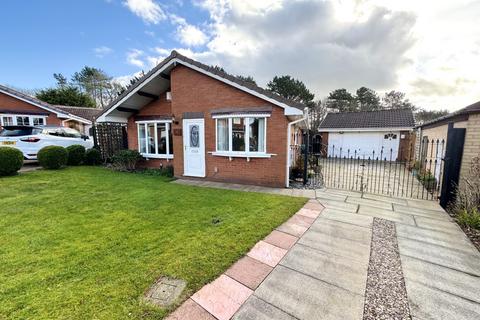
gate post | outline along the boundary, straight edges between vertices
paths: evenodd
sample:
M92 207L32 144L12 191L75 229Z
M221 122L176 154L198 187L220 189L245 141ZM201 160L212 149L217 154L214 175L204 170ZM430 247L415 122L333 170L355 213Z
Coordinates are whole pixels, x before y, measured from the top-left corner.
M306 184L308 180L308 166L309 140L309 131L307 128L305 136L304 151L304 161L303 180L303 185L307 185Z

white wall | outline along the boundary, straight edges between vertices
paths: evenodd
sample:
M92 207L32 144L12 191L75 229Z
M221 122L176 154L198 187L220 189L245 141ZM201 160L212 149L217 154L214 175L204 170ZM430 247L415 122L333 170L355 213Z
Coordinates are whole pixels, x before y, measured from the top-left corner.
M367 159L370 158L379 158L390 160L390 149L392 149L392 160L396 159L398 155L400 136L400 132L352 132L338 133L330 132L328 140L328 156L347 157L358 157ZM396 135L396 139L385 139L384 136L390 133Z

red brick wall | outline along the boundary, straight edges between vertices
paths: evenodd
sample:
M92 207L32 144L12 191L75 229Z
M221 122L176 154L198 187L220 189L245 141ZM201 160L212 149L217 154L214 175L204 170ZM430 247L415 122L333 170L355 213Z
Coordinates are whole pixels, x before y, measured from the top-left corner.
M210 180L244 183L269 186L285 186L286 163L287 157L287 120L283 113L283 109L274 105L271 117L267 119L267 153L276 154L270 158L251 158L249 162L244 158L233 158L214 156L210 152L215 151L215 120L211 118L210 110L232 106L237 108L270 105L267 102L186 67L180 66L174 69L171 74L172 102L172 111L179 123L173 125L173 129L182 129L182 113L187 112L204 112L205 119L206 178ZM183 137L174 135L173 140L175 148L174 161L175 175L179 177L183 175Z
M159 116L169 116L172 114L171 109L171 102L166 100L166 95L163 93L159 99L148 104L144 107L135 115L131 116L128 120L127 128L128 144L129 149L138 150L138 141L137 126L135 122L135 116L148 116L152 115ZM139 165L142 167L155 168L159 168L162 166L173 165L173 161L165 159L144 159Z
M273 105L273 111L271 117L267 119L267 153L276 154L270 158L251 158L249 162L244 158L235 158L231 160L227 157L213 156L210 152L215 151L215 120L211 118L210 110L227 107L237 108L270 105L269 103L200 73L183 66L177 66L171 74L172 102L166 101L163 94L161 99L150 104L143 108L138 115L162 115L173 114L177 123L172 125L172 129L182 129L182 117L184 112L204 112L205 122L206 180L242 183L270 186L285 187L287 151L287 128L288 122L283 113L283 109ZM175 176L183 177L183 137L179 135L173 135ZM133 115L128 122L128 134L129 148L137 150L137 131ZM157 167L166 160L150 160L143 164L150 167Z
M28 112L49 112L44 109L35 106L23 101L10 96L0 92L0 109L14 110L20 113L28 114ZM62 125L62 120L58 118L55 113L49 113L47 120L47 125Z
M172 112L171 102L166 100L166 95L163 93L159 99L148 104L144 107L135 115L131 116L128 120L127 129L128 141L128 145L129 149L133 149L138 150L138 143L137 126L135 122L135 116L149 116L153 115L158 116L171 116ZM159 166L151 165L157 167ZM154 163L154 161L151 162Z

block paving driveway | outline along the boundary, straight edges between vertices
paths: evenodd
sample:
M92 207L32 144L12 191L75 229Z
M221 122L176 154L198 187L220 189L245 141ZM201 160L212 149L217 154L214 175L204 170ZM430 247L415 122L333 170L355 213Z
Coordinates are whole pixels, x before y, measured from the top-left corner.
M331 189L315 192L315 199L310 200L300 211L266 238L255 245L251 251L217 279L201 289L170 315L168 319L204 319L208 320L249 319L418 319L480 319L480 254L446 212L436 202L394 198Z

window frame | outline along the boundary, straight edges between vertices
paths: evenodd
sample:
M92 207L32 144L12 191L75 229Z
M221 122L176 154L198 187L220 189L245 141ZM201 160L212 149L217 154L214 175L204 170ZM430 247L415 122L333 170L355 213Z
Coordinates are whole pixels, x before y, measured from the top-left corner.
M26 118L28 118L29 124L25 126L45 126L47 123L47 118L48 116L37 115L19 114L0 114L0 126L7 126L11 125L15 126L18 125L17 117ZM44 124L40 125L34 125L34 119L42 119ZM7 117L12 119L12 123L10 124L6 124L5 125L3 117Z
M145 121L136 121L137 129L137 149L143 157L147 158L158 159L173 159L174 155L172 151L172 146L170 146L170 134L174 135L173 134L172 129L172 120L149 120ZM166 140L166 154L158 154L158 124L165 124L165 129L167 133ZM148 128L148 124L154 124L154 133L155 149L156 153L149 153L149 147L148 143L149 139ZM141 125L145 126L145 153L142 153L140 149L140 127Z
M272 154L267 153L267 134L268 118L270 118L270 114L230 114L226 115L215 115L211 117L215 120L215 151L210 153L217 156L240 157L254 158L257 157L259 158L264 157L271 157ZM260 118L264 119L264 133L263 137L264 151L252 151L248 150L242 151L233 151L233 118L243 118L244 120L245 132L244 137L245 147L250 149L249 137L250 139L250 129L249 118ZM218 149L218 119L228 119L228 135L229 139L228 144L228 150L224 151Z

